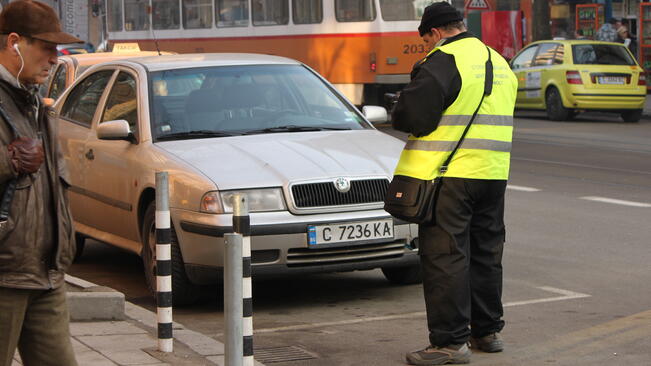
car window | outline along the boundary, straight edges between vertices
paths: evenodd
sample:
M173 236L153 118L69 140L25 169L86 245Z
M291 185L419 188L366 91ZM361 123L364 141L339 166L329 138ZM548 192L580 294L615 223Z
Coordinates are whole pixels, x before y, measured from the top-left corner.
M152 73L151 88L151 117L152 134L156 138L171 134L195 131L215 131L236 134L257 130L282 126L296 126L314 129L363 129L368 127L357 111L346 103L319 78L305 67L297 65L256 65L254 66L229 66L161 71ZM172 94L168 85L178 84L180 80L186 85L200 84L198 88L176 88Z
M56 100L65 89L66 85L67 68L66 68L65 64L60 64L55 73L52 82L48 97Z
M61 116L70 120L75 121L85 126L90 127L94 114L100 99L114 71L112 70L104 70L93 73L77 84L74 87L69 94L62 108Z
M538 44L525 49L518 55L513 59L511 64L513 69L527 68L532 66L532 60L538 48Z
M553 64L563 64L564 56L564 45L560 44L556 50L556 52L554 58Z
M540 45L538 51L533 62L534 66L547 66L552 65L556 49L558 45L557 43L544 43Z
M128 122L131 132L135 134L137 130L138 117L137 98L137 88L135 78L130 74L126 72L120 72L113 85L107 100L101 121L125 120Z
M592 64L615 65L636 65L636 63L624 46L611 45L607 44L578 44L576 45L572 45L573 60L574 64Z

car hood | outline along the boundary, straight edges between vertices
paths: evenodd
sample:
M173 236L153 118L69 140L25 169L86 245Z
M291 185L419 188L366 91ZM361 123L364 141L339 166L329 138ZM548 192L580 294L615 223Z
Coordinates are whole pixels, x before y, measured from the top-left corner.
M337 131L282 133L158 142L157 146L174 155L204 174L215 183L220 190L263 187L284 186L289 183L301 181L328 179L335 177L392 176L404 143L398 139L376 130L353 130L351 131Z

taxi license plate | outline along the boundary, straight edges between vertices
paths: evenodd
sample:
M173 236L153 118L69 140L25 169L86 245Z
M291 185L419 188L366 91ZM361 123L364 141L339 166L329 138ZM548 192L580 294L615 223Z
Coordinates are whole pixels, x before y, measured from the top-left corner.
M625 83L625 78L623 77L605 76L601 76L597 78L599 84L618 85L624 85Z
M377 220L360 222L340 223L336 223L325 225L308 225L308 242L310 246L319 245L382 239L392 239L394 236L394 228L392 219Z

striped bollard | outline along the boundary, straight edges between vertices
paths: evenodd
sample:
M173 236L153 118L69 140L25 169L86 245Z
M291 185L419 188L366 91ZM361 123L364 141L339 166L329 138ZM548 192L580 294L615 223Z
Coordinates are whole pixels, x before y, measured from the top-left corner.
M173 352L172 309L172 289L171 266L171 227L169 207L168 172L156 172L156 205L155 220L156 252L157 312L158 346L160 352Z
M248 202L246 195L235 195L233 198L233 226L235 233L242 234L242 291L243 313L243 357L244 361L243 366L254 366L253 341L253 327L252 294L251 263L250 220Z

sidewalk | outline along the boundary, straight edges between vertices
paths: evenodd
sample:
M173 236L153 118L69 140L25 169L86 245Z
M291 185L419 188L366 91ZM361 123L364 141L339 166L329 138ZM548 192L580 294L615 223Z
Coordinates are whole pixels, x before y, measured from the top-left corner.
M158 351L156 314L139 306L123 301L124 295L114 290L101 287L74 277L66 276L71 316L70 327L73 345L79 366L151 365L176 365L185 366L195 365L224 366L224 345L220 342L202 334L186 329L182 324L174 323L174 353L163 353ZM81 321L79 319L97 319L99 311L105 310L102 314L108 314L106 318L119 320ZM22 365L17 352L12 366ZM115 313L116 304L123 304L119 306L121 313ZM265 366L256 361L256 366ZM85 294L78 296L80 292Z

